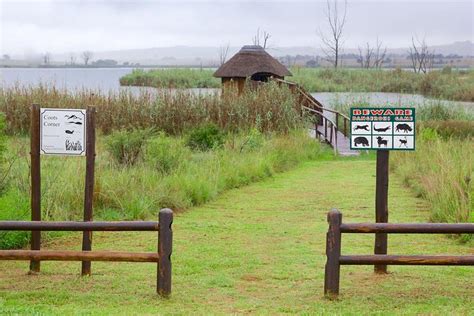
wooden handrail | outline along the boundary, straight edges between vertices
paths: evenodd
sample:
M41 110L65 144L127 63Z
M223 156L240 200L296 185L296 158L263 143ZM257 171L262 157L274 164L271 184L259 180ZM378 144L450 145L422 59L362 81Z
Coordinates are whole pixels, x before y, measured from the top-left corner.
M342 113L338 111L324 107L321 103L312 96L299 85L299 84L285 80L276 78L272 79L277 82L283 83L289 86L295 87L301 95L315 107L314 110L316 110L315 108L326 111L332 113L336 115L336 123L338 123L338 116L341 116L343 118L344 122L343 134L347 137L348 136L347 131L347 122L351 121L350 120L349 117ZM334 124L334 122L331 123L338 127L338 124Z
M112 222L66 222L57 221L53 222L31 221L0 221L0 231L4 230L7 231L33 231L31 230L40 231L158 231L160 223L151 221L134 221Z

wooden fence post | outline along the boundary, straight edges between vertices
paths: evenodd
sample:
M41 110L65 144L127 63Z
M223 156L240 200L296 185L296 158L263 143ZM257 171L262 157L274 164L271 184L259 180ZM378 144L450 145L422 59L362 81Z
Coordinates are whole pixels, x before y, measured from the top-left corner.
M93 221L93 204L94 182L94 168L96 152L95 151L95 143L96 139L95 130L95 107L89 106L86 113L86 174L85 183L84 206L84 214L83 221ZM92 231L83 231L82 251L92 251ZM91 275L91 261L82 261L81 275Z
M389 150L377 150L376 175L376 223L388 223L388 196L389 174ZM386 255L388 246L388 238L386 233L376 233L375 237L374 254L379 254ZM383 265L374 265L374 269L375 273L387 273L387 265L381 264Z
M157 271L157 293L162 297L168 297L171 293L171 284L172 266L171 262L172 246L172 234L173 213L171 209L162 209L159 213L158 249L159 255L159 259Z
M326 251L327 259L325 270L325 276L324 293L326 297L332 298L336 298L339 293L340 271L340 263L339 261L341 253L341 233L340 226L342 222L342 214L338 210L334 209L328 213L327 219L329 224L327 235Z
M31 168L31 221L41 221L41 182L40 159L40 106L37 104L33 104L31 108L30 135L30 146ZM40 250L41 246L41 231L31 231L31 250ZM40 260L30 260L30 272L36 273L40 271Z

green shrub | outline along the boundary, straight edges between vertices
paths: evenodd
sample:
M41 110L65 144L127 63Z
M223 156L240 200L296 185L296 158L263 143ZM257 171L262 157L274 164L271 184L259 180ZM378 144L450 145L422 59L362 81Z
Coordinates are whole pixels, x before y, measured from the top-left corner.
M224 133L214 124L210 123L197 128L193 129L188 137L187 144L192 149L205 151L211 149L220 147L224 142Z
M0 220L8 220L12 221L17 220L28 220L30 216L29 200L28 195L23 194L17 188L13 188L3 194L0 198ZM29 242L29 232L19 231L0 231L0 249L8 249L21 248Z
M182 164L189 160L191 155L190 149L186 147L182 139L169 137L161 134L149 140L146 147L146 162L151 164L156 169L163 173L167 173L178 168Z
M122 165L126 165L130 166L135 164L142 156L145 145L148 139L152 133L151 129L136 129L129 131L125 130L114 132L106 138L105 142L106 148L116 162Z

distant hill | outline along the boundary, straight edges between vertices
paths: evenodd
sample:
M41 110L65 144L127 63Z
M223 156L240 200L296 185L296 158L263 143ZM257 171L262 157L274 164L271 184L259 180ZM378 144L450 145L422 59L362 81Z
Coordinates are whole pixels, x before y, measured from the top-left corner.
M105 59L110 59L118 61L120 65L125 62L134 63L138 63L142 65L185 66L212 66L217 64L219 59L219 47L206 47L174 46L172 47L158 47L142 49L133 49L110 51L93 52L92 60ZM448 55L453 54L464 56L474 56L474 44L471 40L449 44L432 46L431 48L438 54ZM310 46L296 46L292 47L272 47L268 48L268 52L275 57L303 55L310 56L322 55L320 47ZM70 54L53 54L51 59L54 64L63 64L70 59ZM409 47L403 48L389 48L386 54L406 55ZM227 58L229 58L238 51L241 47L230 47ZM347 54L358 53L357 48L345 48L343 52ZM81 64L80 52L76 52L76 63Z

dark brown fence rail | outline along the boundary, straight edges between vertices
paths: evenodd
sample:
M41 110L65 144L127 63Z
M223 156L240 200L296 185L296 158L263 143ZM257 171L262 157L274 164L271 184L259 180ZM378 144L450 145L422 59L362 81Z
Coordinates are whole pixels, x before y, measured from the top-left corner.
M158 218L158 222L144 222L146 221L128 222L42 222L38 221L34 222L14 221L0 221L0 231L81 231L85 232L96 231L158 231L158 253L115 252L103 251L56 251L34 250L0 250L0 260L21 260L48 261L105 261L128 262L152 262L157 263L157 293L165 298L171 294L171 272L172 232L173 212L169 209L164 209L159 212Z
M402 224L380 223L366 223L342 224L342 214L336 210L332 210L328 215L329 228L327 235L326 251L327 259L325 270L325 277L324 292L326 296L335 297L339 294L340 270L340 265L378 265L382 264L397 265L439 265L474 266L474 255L460 256L451 256L447 255L433 256L427 256L415 255L411 256L399 255L361 255L341 256L341 245L342 233L387 233L410 234L460 234L464 233L469 234L474 233L474 224L465 223L455 224L423 223L410 223Z

